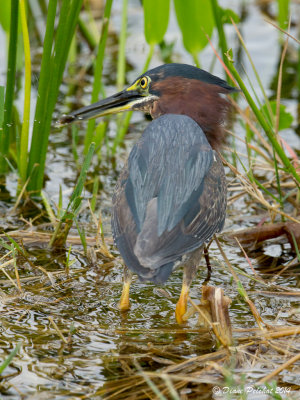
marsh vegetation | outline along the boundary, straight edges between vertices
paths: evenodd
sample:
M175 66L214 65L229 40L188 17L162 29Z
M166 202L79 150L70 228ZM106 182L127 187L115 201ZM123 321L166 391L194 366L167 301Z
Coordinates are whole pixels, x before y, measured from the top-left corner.
M143 0L143 7L138 0L77 1L61 0L2 0L0 6L0 153L0 218L1 394L8 399L206 399L299 398L300 381L299 274L300 257L299 200L300 167L299 110L300 90L299 1L236 1L232 0L192 1ZM114 185L131 148L148 123L144 115L130 113L62 128L57 127L56 120L62 115L121 89L150 67L169 62L194 64L224 78L242 90L232 101L233 113L223 151L228 183L228 216L224 231L210 245L209 252L212 268L209 286L223 289L228 301L233 341L225 343L217 330L200 316L206 304L201 299L206 270L204 260L192 288L188 323L181 326L175 323L174 308L180 292L182 271L174 273L163 288L135 281L132 286L132 308L125 316L116 309L122 286L122 260L113 244L110 225L111 199Z

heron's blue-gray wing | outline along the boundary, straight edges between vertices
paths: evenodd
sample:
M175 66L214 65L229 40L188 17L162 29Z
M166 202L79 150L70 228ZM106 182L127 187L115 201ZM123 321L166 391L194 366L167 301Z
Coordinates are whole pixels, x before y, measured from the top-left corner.
M161 266L170 266L180 259L182 255L199 247L223 224L226 205L226 198L224 194L223 181L218 183L218 174L224 176L223 165L217 162L213 152L201 128L190 117L179 115L164 115L151 123L147 128L139 141L134 147L129 157L126 171L121 178L113 214L113 232L118 247L127 265L141 276L148 277L155 274ZM214 183L208 186L208 180ZM205 202L200 200L206 198Z
M196 200L202 189L203 179L211 166L213 158L213 152L203 132L196 122L187 116L167 114L153 121L146 129L141 139L131 152L128 162L129 175L126 185L126 197L139 231L140 231L144 222L148 203L152 198L157 198L158 216L157 233L159 237L164 231L171 231L174 227L184 216L186 212Z

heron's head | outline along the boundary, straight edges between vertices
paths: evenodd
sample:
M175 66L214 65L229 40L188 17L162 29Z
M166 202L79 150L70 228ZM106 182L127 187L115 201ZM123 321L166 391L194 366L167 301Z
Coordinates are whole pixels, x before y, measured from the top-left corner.
M91 105L81 108L61 118L60 123L64 124L103 116L124 111L137 110L143 111L149 114L154 118L167 113L188 115L198 123L206 134L210 142L217 141L216 136L216 129L224 121L229 105L229 101L223 96L237 89L230 86L223 80L207 72L196 67L184 64L166 64L150 70L141 75L129 86L122 91ZM214 136L214 139L210 140L210 136Z

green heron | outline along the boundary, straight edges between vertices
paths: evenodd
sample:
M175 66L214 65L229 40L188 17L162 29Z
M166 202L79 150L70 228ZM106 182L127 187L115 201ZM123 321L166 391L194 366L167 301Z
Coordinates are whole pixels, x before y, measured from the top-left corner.
M214 233L221 231L224 225L227 201L226 196L227 190L224 169L218 151L223 139L223 130L222 125L228 113L229 103L225 95L236 90L223 80L205 71L189 65L181 64L166 64L150 70L140 76L126 89L94 104L82 108L62 117L61 122L66 123L88 119L129 110L139 110L150 114L153 119L133 148L118 180L113 198L112 229L114 240L125 262L123 289L119 306L120 310L129 310L129 290L133 273L137 274L142 281L151 281L157 284L163 284L175 268L183 265L184 271L182 287L175 313L178 323L182 323L186 312L189 289L196 272L206 242L210 240Z

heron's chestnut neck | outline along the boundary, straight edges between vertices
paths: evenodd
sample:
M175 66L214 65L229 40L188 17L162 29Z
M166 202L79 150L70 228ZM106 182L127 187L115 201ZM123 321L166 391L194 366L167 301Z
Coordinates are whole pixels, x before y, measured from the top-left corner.
M221 145L223 141L224 132L222 124L226 119L230 106L229 102L223 94L229 94L229 90L220 86L203 82L198 80L179 77L170 77L161 81L151 82L151 93L157 93L159 97L152 103L149 112L154 119L164 114L181 114L189 116L197 122L206 135L209 142L214 149L218 149Z

